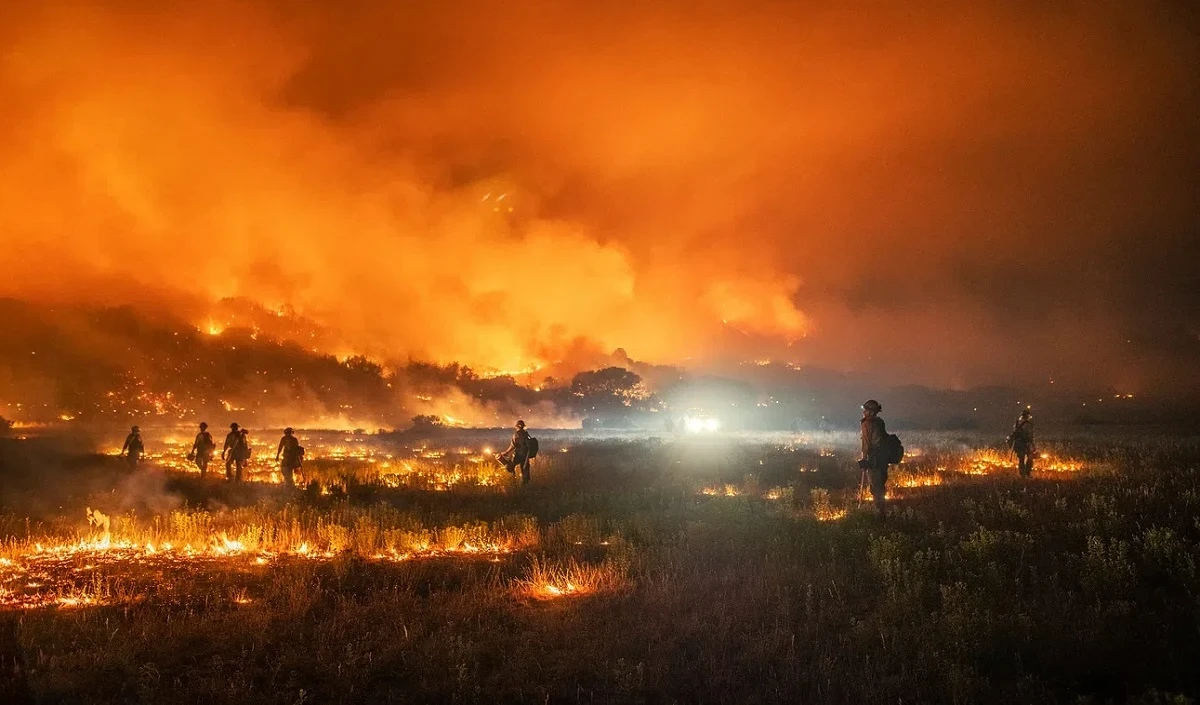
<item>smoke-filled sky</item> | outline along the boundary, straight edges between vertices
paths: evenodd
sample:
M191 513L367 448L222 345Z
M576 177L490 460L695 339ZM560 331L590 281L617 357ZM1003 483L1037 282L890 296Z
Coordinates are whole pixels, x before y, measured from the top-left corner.
M634 359L699 366L718 360L770 358L944 387L986 384L1103 384L1132 392L1195 379L1200 352L1200 273L1195 242L1200 223L1200 13L1185 2L1131 2L826 3L691 1L578 3L518 2L35 2L16 0L0 7L0 242L4 244L0 295L42 300L172 306L199 322L215 299L234 296L293 310L339 332L344 348L376 355L512 369L623 347Z

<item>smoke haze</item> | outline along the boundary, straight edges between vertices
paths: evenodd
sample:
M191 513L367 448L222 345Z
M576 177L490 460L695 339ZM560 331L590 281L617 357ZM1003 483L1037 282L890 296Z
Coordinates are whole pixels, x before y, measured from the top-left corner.
M241 298L321 325L323 350L514 371L606 355L618 347L647 362L699 366L720 360L768 358L942 386L1103 382L1133 392L1189 379L1200 348L1196 257L1200 88L1197 13L1171 3L979 3L957 8L931 3L873 3L870 13L817 4L695 2L575 4L535 2L200 3L163 9L155 2L8 3L0 11L0 193L1 295L44 302L122 304L171 309L202 326L222 298Z

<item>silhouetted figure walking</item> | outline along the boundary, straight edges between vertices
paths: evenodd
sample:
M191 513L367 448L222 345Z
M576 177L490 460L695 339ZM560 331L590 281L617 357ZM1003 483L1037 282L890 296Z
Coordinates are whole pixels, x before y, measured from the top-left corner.
M502 453L498 457L510 474L515 474L515 467L521 467L522 485L528 484L530 480L530 470L531 446L533 442L530 435L526 430L526 423L522 420L518 420L509 447Z
M289 427L284 430L284 434L280 440L275 458L279 462L284 484L288 487L295 487L294 480L294 472L301 467L304 454L304 450L294 435L294 429Z
M886 485L888 477L889 459L886 444L887 435L885 423L878 415L883 409L878 401L871 399L862 404L863 417L860 423L861 451L860 468L869 474L870 487L875 506L880 518L886 518L887 513L886 500Z
M200 471L201 478L205 477L207 469L215 451L215 442L211 434L207 429L209 425L205 422L200 422L199 429L189 453L189 460L193 461Z
M230 431L226 437L222 454L222 458L225 462L226 480L235 480L240 482L242 478L242 471L250 454L248 439L248 431L239 428L238 423L231 423ZM236 476L234 471L236 467Z
M144 453L144 444L140 432L140 427L135 425L131 429L124 442L120 455L125 456L130 467L136 467L141 460Z
M1025 408L1020 414L1007 440L1011 448L1017 457L1019 473L1021 477L1027 478L1031 476L1033 469L1033 462L1036 451L1034 444L1031 409Z

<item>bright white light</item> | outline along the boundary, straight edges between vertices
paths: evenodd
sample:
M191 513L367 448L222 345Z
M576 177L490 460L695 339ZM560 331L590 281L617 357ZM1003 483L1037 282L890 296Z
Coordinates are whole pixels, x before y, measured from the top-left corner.
M712 417L702 417L698 418L688 417L684 419L685 430L690 433L714 432L720 429L720 420Z

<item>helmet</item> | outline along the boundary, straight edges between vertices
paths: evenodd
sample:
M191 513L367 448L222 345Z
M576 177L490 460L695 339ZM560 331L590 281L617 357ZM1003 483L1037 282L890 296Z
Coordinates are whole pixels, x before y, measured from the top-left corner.
M131 431L132 432L136 433L141 431L140 430L139 426L136 425L132 426Z
M287 435L292 435L294 431L294 429L290 427L288 427L284 429L284 434Z
M201 430L204 430L208 428L208 424L205 422L200 422L199 426Z
M1031 408L1027 407L1020 412L1020 418L1032 418L1032 413Z
M515 425L519 428L525 428L526 424L523 420L519 419L518 419Z
M880 403L874 399L870 399L863 403L862 408L865 411L871 411L877 413L882 411L882 407Z
M235 431L239 429L239 425L236 423L231 423L230 425L230 429Z

